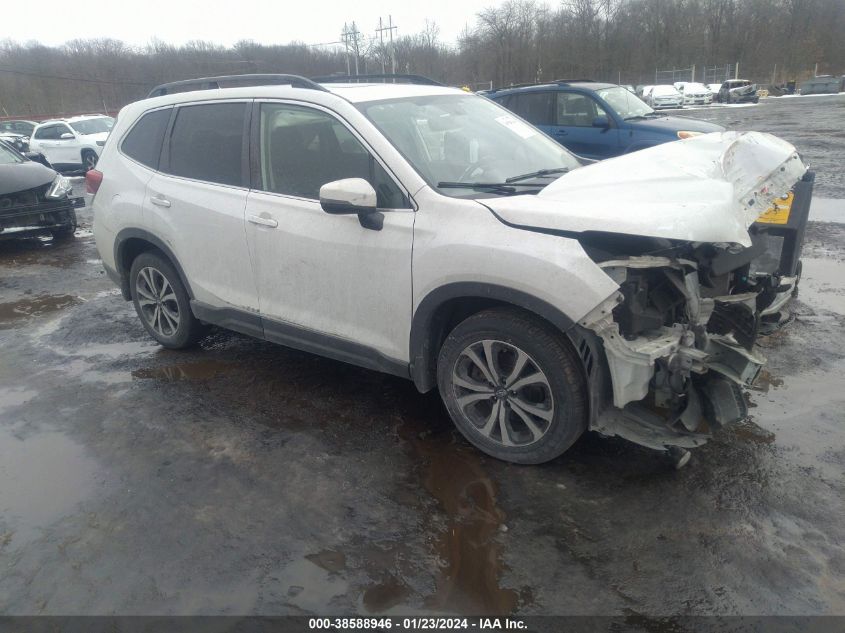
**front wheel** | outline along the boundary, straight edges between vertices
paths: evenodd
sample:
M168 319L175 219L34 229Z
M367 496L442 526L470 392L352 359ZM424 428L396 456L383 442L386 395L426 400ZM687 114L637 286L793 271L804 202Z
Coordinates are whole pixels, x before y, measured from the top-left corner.
M499 459L520 464L539 464L556 458L571 446L587 428L586 385L577 355L566 337L544 321L515 309L497 308L476 313L461 323L449 334L440 351L437 370L440 394L459 431L480 450Z
M151 336L164 347L172 349L182 349L194 345L204 333L203 325L195 318L191 311L188 294L173 266L161 256L152 252L144 252L133 261L130 272L130 289L134 307L144 327Z

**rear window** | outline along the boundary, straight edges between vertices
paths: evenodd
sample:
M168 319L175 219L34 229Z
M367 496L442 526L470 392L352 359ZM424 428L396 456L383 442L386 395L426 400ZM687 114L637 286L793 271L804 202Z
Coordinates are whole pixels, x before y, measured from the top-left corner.
M167 171L173 175L220 184L238 186L243 186L243 163L244 127L246 103L219 103L179 107L169 142L169 163Z
M170 118L172 109L168 108L161 110L153 111L142 116L124 139L121 148L124 154L146 166L154 169L158 169L159 158L166 128Z

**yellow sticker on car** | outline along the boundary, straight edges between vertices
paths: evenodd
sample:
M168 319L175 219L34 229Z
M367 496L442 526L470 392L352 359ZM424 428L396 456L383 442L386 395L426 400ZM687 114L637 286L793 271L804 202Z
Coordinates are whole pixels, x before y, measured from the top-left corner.
M771 207L758 217L757 222L761 223L776 224L787 224L794 196L793 192L789 192L785 197L775 200L772 207Z

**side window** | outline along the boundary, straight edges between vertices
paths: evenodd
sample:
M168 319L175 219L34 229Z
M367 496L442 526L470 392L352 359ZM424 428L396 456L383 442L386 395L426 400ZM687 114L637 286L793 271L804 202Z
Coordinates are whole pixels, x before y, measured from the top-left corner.
M279 104L262 104L260 112L260 172L261 190L319 200L319 188L328 182L348 178L363 178L372 184L377 193L379 208L410 208L409 201L392 179L361 143L340 121L325 113L305 107Z
M605 111L591 98L583 94L562 92L557 94L557 125L573 127L592 127L593 121L597 116L607 116Z
M526 93L512 94L507 106L512 111L524 119L535 125L553 125L552 114L553 110L552 106L555 93L551 92L530 92Z
M34 138L38 139L49 140L54 140L59 138L58 127L59 126L53 125L39 128L35 133Z
M159 158L166 129L172 112L172 107L167 109L157 110L143 115L132 128L121 144L121 150L129 157L153 169L158 169Z
M244 122L246 110L246 103L221 103L179 107L169 141L169 163L166 171L173 175L227 185L239 186L243 184L242 169Z
M72 129L68 126L64 124L60 124L56 126L57 130L57 138L64 140L73 140L71 139L61 139L62 135L68 133L73 134Z

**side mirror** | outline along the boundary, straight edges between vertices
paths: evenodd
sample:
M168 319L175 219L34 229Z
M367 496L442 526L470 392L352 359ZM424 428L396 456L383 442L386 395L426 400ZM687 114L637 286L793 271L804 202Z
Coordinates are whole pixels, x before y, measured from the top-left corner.
M363 227L375 230L382 230L384 215L377 210L377 194L371 184L362 178L349 178L326 183L320 189L319 196L321 208L327 213L340 215L357 214L360 222Z
M66 132L61 134L60 139L65 140L74 139L75 137L73 133L69 132Z
M598 116L593 119L592 126L598 128L605 128L605 129L610 127L610 122L607 116Z

